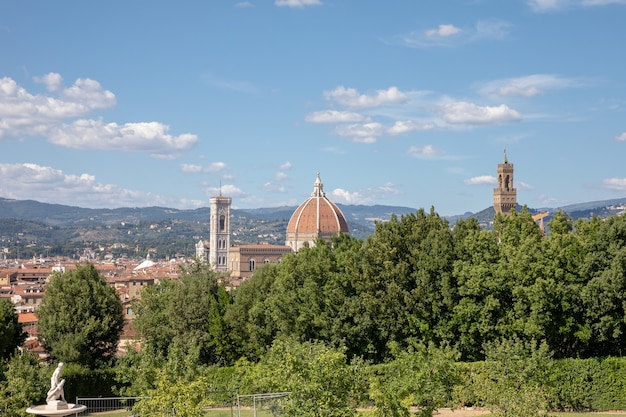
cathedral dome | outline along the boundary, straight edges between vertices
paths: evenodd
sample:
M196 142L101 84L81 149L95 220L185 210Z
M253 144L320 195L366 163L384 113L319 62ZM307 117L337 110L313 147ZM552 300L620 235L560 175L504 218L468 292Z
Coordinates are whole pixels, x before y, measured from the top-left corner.
M295 253L307 243L312 246L319 237L329 242L331 237L337 235L341 232L347 234L349 233L348 225L345 217L337 205L328 199L325 195L319 173L318 173L311 196L298 207L293 214L288 224L286 236L286 245L291 246Z

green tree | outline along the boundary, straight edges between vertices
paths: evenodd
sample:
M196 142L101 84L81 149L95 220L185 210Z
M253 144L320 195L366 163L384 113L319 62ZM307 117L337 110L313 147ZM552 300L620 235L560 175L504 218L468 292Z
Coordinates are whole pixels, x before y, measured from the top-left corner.
M464 230L462 225L458 233L455 228L456 249L458 254L454 266L454 274L458 286L457 290L459 299L453 307L453 316L452 320L457 337L456 344L463 360L480 360L484 358L482 345L485 341L499 338L506 320L504 307L510 304L510 294L501 276L496 275L495 269L499 259L499 251L496 233L492 231L475 229Z
M460 374L455 364L458 354L453 349L445 348L436 348L432 343L427 346L421 345L396 353L396 357L392 362L377 366L378 370L371 379L370 386L370 397L374 402L375 407L374 415L378 417L407 417L411 415L414 406L421 417L431 417L436 409L449 405L452 401L454 388L460 381Z
M547 344L533 341L525 342L518 339L503 339L485 344L486 359L483 373L477 377L474 383L475 390L483 400L485 405L497 416L524 417L533 417L547 413L547 407L548 403L546 382L552 365L551 356Z
M362 334L356 338L366 350L361 353L365 358L378 362L390 357L390 342L406 346L408 339L423 341L438 337L441 332L437 330L435 324L439 319L448 320L448 313L444 300L449 296L448 287L451 269L449 225L432 210L429 214L421 209L415 213L403 216L399 219L394 215L388 222L376 224L376 232L365 240L359 253L358 268L352 268L348 274L359 302L350 304L355 310L354 321L358 323ZM447 328L447 322L441 328Z
M22 345L26 336L22 329L22 325L18 322L18 318L13 303L8 299L0 299L0 359L7 359L14 353L15 349Z
M234 292L232 304L227 307L224 316L225 324L232 329L232 338L234 346L240 355L254 361L258 360L271 344L277 332L275 323L271 317L271 312L268 306L268 297L274 283L279 265L267 264L256 269L254 275L248 280L243 282Z
M153 354L168 357L172 347L197 356L201 364L230 364L234 359L235 350L232 346L229 329L224 319L225 311L233 299L222 284L218 284L218 276L208 264L196 263L190 269L184 270L180 280L167 282L146 288L134 305L137 316L134 322L135 327L145 340L145 348Z
M324 241L319 239L314 246L301 249L296 256L286 257L280 265L267 302L271 310L271 316L275 323L279 336L293 337L301 341L316 340L329 341L330 335L329 310L327 306L324 289L328 282L333 279L336 268L331 247Z
M134 414L145 415L151 415L191 417L200 417L206 414L202 407L212 405L206 399L210 385L205 377L201 377L190 382L170 379L164 370L158 370L156 376L156 385L154 389L149 391L147 397L137 402L133 408Z
M115 378L117 385L115 388L116 394L122 396L147 396L148 392L156 387L156 383L158 371L164 366L165 361L162 356L157 356L150 352L143 350L140 352L130 349L127 353L119 358L115 366Z
M266 355L255 365L249 365L244 377L247 385L255 392L261 393L280 392L291 392L289 400L285 405L285 415L303 417L346 417L355 415L357 402L364 389L363 369L360 363L348 364L344 352L329 347L319 342L308 342L300 343L292 339L281 339L276 340Z
M49 376L53 371L47 366L42 366L38 363L36 355L26 353L13 355L7 362L0 378L0 414L4 417L25 417L29 415L26 411L28 407L41 404L45 402L46 393L49 388Z
M580 273L586 250L582 247L578 234L573 233L572 221L566 217L565 213L558 211L548 225L550 232L542 241L539 250L541 254L541 274L533 283L518 291L518 296L526 305L523 333L528 339L545 340L556 357L575 357L585 350L588 340L589 332L584 319L585 308L581 297L585 284L584 278Z
M624 319L626 311L626 216L614 216L604 220L595 217L586 221L577 221L575 225L583 250L584 258L580 265L581 277L585 285L581 292L581 296L585 310L584 315L585 329L588 333L587 350L582 354L586 356L621 355L626 347L624 335L626 331L626 323Z
M97 271L94 265L86 263L73 270L53 274L48 285L40 306L37 311L40 338L54 359L66 362L74 362L93 368L109 362L114 358L123 324L123 309L122 304L116 292Z
M141 298L133 300L132 304L136 317L133 322L134 327L144 340L143 344L145 350L149 351L151 355L167 357L168 348L175 334L174 329L168 324L167 311L172 292L172 287L177 283L170 280L162 280L158 284L149 286L141 290Z

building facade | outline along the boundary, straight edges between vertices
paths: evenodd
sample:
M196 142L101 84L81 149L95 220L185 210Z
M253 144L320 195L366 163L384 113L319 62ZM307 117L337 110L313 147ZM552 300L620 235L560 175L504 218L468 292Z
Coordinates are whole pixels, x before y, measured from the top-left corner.
M314 245L319 237L330 243L331 238L341 233L349 233L347 222L339 207L327 198L323 190L323 185L318 172L312 195L298 207L291 217L286 232L286 245L254 244L230 246L230 218L231 198L222 196L211 198L210 203L210 220L209 241L200 240L195 244L196 256L199 260L208 260L211 266L215 271L228 273L230 280L233 285L252 276L256 268L267 263L279 263L286 254L296 252L306 245Z
M252 244L248 245L239 245L231 247L229 256L230 264L231 278L237 280L245 280L250 278L257 267L270 263L275 264L280 263L284 255L292 252L291 247L287 246L263 244Z

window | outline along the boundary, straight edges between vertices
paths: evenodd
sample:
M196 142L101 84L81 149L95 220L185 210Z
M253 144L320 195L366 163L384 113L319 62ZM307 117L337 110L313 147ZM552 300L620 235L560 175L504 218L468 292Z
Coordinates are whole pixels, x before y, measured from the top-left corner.
M249 261L249 271L254 271L255 267L255 261L256 260L252 259L250 260Z
M220 231L224 231L225 229L225 217L224 215L220 215L219 222L219 229Z

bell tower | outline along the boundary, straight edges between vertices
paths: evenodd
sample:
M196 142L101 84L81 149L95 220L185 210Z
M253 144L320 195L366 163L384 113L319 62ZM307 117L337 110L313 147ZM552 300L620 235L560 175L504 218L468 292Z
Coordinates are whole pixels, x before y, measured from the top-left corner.
M230 211L232 200L230 197L225 197L220 194L218 197L212 197L210 200L210 230L209 263L215 271L228 272L228 257L230 245Z
M498 164L497 175L498 187L493 189L493 205L496 213L504 214L508 214L517 207L516 190L513 186L514 167L512 163L509 163L507 157L505 148L504 153L504 159L502 163Z

